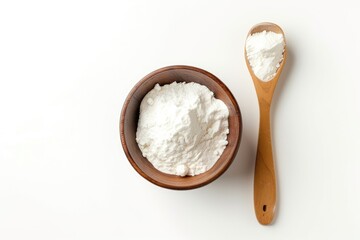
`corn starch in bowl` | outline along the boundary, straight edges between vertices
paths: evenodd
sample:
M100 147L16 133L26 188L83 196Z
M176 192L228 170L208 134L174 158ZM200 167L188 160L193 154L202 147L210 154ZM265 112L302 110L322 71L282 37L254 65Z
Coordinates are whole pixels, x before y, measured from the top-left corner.
M140 112L136 136L136 141L144 157L148 159L155 168L164 173L181 176L194 176L205 172L211 168L220 157L227 145L227 134L229 133L228 122L229 112L227 107L224 102L214 97L214 93L210 91L207 87L197 83L175 82L161 86L157 83L152 90L146 94L141 103L140 108Z

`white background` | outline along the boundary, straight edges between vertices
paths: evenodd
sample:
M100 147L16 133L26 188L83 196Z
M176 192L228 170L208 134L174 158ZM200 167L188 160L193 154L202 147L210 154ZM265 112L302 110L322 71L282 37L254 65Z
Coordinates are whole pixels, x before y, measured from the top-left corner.
M360 49L359 10L353 2L343 1L333 5L330 1L224 1L1 1L0 6L0 239L195 239L360 239L359 225L360 221L360 96L359 61ZM158 68L176 64L186 64L206 69L217 76L231 89L239 104L243 115L244 129L240 150L233 164L225 174L206 187L189 191L175 191L160 188L148 182L138 175L128 162L121 147L118 128L120 111L126 96L135 83L148 73ZM264 227L258 224L253 209L252 185L258 128L258 109L255 91L244 61L243 48L247 32L253 25L263 21L271 21L280 25L286 33L289 54L287 63L278 84L272 108L272 124L279 193L277 217L272 225Z

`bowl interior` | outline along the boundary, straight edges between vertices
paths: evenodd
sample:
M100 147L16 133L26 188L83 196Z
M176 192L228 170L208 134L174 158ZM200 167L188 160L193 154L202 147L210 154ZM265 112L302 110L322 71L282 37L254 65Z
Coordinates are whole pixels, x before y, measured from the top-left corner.
M190 189L202 186L211 182L221 175L230 165L237 151L240 141L242 129L241 114L235 99L227 87L218 79L213 75L201 69L187 66L171 66L154 71L142 79L132 90L125 101L121 115L120 126L120 132L122 144L126 155L133 167L145 178L151 182L162 187L174 189ZM225 103L229 110L229 124L228 145L219 159L213 167L204 173L195 176L187 177L181 177L163 173L154 168L147 159L143 157L135 139L139 114L140 104L144 96L158 83L162 85L171 83L175 81L180 82L195 82L207 86L210 90L214 92L216 98L220 99Z

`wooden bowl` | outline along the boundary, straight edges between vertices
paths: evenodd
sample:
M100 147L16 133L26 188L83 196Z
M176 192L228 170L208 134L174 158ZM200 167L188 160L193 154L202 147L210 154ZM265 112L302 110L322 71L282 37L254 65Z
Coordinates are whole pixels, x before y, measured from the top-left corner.
M205 185L213 181L226 171L232 162L238 150L242 132L242 122L240 109L234 97L228 88L217 77L206 71L195 67L178 65L161 68L147 75L135 85L128 95L122 108L120 120L120 136L122 145L125 153L128 159L131 164L139 174L149 181L159 186L166 188L179 190L194 189ZM225 103L229 110L229 125L228 144L223 153L213 167L204 173L194 176L181 177L160 172L145 158L143 157L141 152L135 139L139 114L140 103L145 95L158 83L162 85L174 82L195 82L206 86L214 93L216 98L220 99Z

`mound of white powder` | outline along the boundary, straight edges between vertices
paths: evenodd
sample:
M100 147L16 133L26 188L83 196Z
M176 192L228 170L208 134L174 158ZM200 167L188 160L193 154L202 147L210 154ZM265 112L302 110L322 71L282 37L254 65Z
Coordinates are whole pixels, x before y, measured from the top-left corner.
M142 153L153 165L157 169L165 173L183 176L187 175L192 176L203 173L211 168L217 161L227 145L228 123L229 112L227 106L222 101L215 98L213 93L205 86L195 83L180 83L174 82L170 84L162 86L156 85L143 99L140 106L140 113L136 135L136 140Z
M261 80L266 82L272 80L275 75L277 70L280 66L280 64L283 59L283 55L285 43L284 39L282 34L278 34L270 31L264 31L262 32L255 33L248 37L246 41L246 53L251 67L255 75Z

